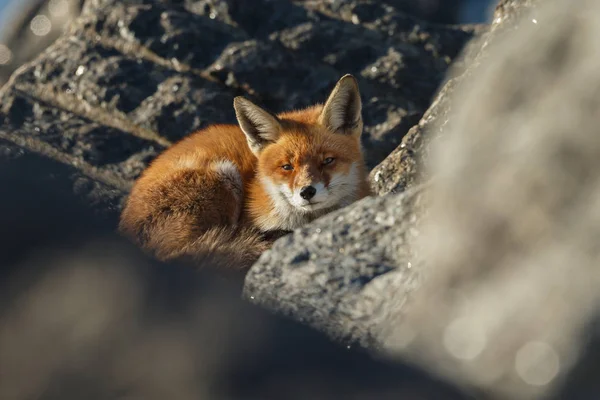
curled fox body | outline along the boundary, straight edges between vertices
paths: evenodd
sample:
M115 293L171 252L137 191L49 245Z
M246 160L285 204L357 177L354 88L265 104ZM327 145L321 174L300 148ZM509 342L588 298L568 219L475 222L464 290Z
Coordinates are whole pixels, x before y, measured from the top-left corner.
M204 260L211 258L213 262L241 269L248 268L271 243L264 237L271 232L292 230L329 212L347 205L370 194L360 140L363 127L359 89L354 77L346 74L336 85L325 104L274 115L242 97L234 98L234 108L239 125L212 125L179 141L157 157L135 183L121 215L120 231L156 257L163 260L179 259Z

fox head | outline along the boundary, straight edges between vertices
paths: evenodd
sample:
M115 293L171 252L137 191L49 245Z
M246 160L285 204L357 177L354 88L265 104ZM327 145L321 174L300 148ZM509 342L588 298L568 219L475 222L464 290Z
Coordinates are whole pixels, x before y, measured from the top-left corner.
M257 177L279 213L311 213L343 206L355 201L361 180L364 176L364 164L360 139L363 128L360 93L356 79L350 75L346 75L338 81L324 105L318 105L302 110L275 115L241 97L235 97L234 106L239 125L246 136L249 147L258 159Z

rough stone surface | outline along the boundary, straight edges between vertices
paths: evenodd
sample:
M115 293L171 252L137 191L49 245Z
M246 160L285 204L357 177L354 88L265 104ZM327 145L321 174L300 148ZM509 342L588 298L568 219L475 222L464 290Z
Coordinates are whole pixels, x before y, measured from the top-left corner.
M382 14L362 23L306 2L209 0L205 1L87 0L80 15L59 39L30 62L20 67L0 91L0 182L6 182L2 173L22 173L36 182L24 190L24 177L9 178L15 196L0 196L0 238L7 247L0 254L3 264L0 295L0 370L0 396L4 398L108 398L116 394L144 398L373 398L466 399L463 393L400 363L376 362L357 348L341 348L315 332L280 319L239 300L239 288L229 290L209 276L172 266L156 269L123 253L122 245L110 239L83 245L94 232L90 221L69 201L45 192L39 182L81 200L114 229L120 207L134 179L159 152L182 137L210 123L234 122L232 97L244 94L276 112L322 101L341 75L352 71L358 78L365 106L365 146L369 166L374 166L399 144L407 130L420 119L453 58L474 32L473 27L431 25L384 4L391 19ZM377 253L390 259L365 265L365 274L383 274L397 260L381 245ZM50 256L34 246L46 240L56 246ZM38 261L24 258L26 253L44 258L42 274ZM367 326L358 326L349 339L358 338ZM381 231L392 229L389 220L380 222ZM364 3L357 0L355 9L364 16ZM367 311L373 308L367 301L355 306ZM33 348L37 357L20 357ZM351 288L365 284L359 275ZM339 282L341 294L346 281Z
M326 332L332 337L351 346L358 343L366 347L378 346L373 328L378 329L386 317L380 313L392 306L386 302L390 298L381 294L395 291L395 306L401 308L418 281L418 270L411 266L412 255L408 244L410 235L416 233L417 211L422 208L422 187L402 194L376 198L368 198L354 204L343 210L329 214L318 221L277 241L272 250L265 253L247 274L243 297L254 303L283 313Z
M598 120L598 96L600 92L599 7L596 1L583 1L576 8L568 0L548 0L544 2L518 1L503 2L497 9L495 22L467 52L423 119L403 140L403 145L372 172L382 197L367 199L317 221L276 242L246 276L245 298L315 327L344 342L366 346L388 357L406 359L474 392L476 399L590 399L598 397L600 295L596 289L600 283L597 246L600 198ZM429 183L424 189L417 185L427 178ZM411 200L417 192L417 207Z
M401 144L382 162L373 169L370 176L374 192L380 196L392 192L400 192L424 179L428 179L426 165L431 141L438 137L445 136L453 109L452 94L459 83L468 79L487 56L489 45L508 31L518 30L530 24L535 24L535 6L539 0L506 0L499 3L495 10L493 21L489 27L480 26L476 28L477 36L465 48L448 73L447 79L421 120L404 135Z
M85 3L80 17L70 25L65 34L33 61L21 67L0 91L2 139L51 158L103 174L121 182L121 187L127 188L149 162L163 149L188 134L211 123L235 122L232 101L235 95L246 95L275 112L323 101L339 77L350 71L358 76L365 103L365 134L363 139L369 166L373 167L396 147L405 133L422 115L451 61L473 33L472 27L431 25L409 16L386 4L387 9L404 22L395 26L393 33L376 25L385 15L358 24L338 13L313 7L312 3L262 0L249 6L242 2L225 0L213 1L90 0Z
M598 6L589 0L576 7L566 0L545 0L545 11L532 0L502 0L489 27L431 25L402 12L401 1L258 1L251 4L232 0L88 0L79 19L39 57L19 70L0 91L0 171L19 170L24 159L36 159L36 169L24 169L48 184L82 198L113 227L120 205L131 183L154 156L181 137L212 122L233 122L232 97L243 94L275 111L322 101L337 79L349 71L358 76L365 107L365 147L371 168L396 148L372 173L375 192L387 196L365 199L280 239L247 274L244 298L318 329L352 348L347 353L298 327L271 331L267 316L248 304L228 306L230 299L211 298L193 306L189 298L209 291L190 270L176 269L178 277L162 270L131 280L126 269L133 261L118 250L80 250L44 259L45 273L30 281L1 279L0 330L0 369L12 375L0 374L0 398L41 398L40 389L50 398L105 398L116 394L150 398L258 398L406 398L457 399L466 397L417 372L377 362L355 354L357 347L409 362L485 399L598 398L598 327L598 180L597 100L598 94ZM10 197L0 227L17 226L22 236L1 230L7 249L36 243L25 220L51 237L68 209L46 221L34 213L38 201L47 206L63 203L38 191L25 203ZM23 254L37 254L29 248L21 253L0 252L14 270L31 268ZM20 358L24 348L49 357ZM31 282L40 292L23 291L18 282ZM73 232L58 247L73 246ZM230 359L212 349L235 352ZM459 55L468 38L479 36ZM428 186L416 186L432 176ZM176 283L190 284L184 292Z
M374 0L334 0L330 1L312 0L301 0L309 4L309 6L327 12L342 16L346 19L358 23L372 21L383 15L387 12L389 13L388 5L393 6L394 10L417 16L423 19L437 23L452 23L456 21L460 7L465 2L458 0L448 0L441 2L433 2L426 0L386 0L385 2Z

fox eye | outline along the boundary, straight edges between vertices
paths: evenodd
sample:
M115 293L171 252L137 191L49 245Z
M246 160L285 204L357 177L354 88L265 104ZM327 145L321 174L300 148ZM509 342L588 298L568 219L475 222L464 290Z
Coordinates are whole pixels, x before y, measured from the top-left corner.
M289 171L293 170L293 166L290 164L286 164L281 167L281 168L287 171Z
M333 157L330 157L326 158L323 162L324 165L327 165L332 163L335 159Z

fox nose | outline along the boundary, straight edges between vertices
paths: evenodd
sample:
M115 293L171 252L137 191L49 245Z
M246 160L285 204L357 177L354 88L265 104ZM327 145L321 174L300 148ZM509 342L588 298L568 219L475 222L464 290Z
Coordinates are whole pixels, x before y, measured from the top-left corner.
M316 193L316 189L312 186L304 186L300 191L300 195L303 199L308 200L309 200L314 197L314 196Z

